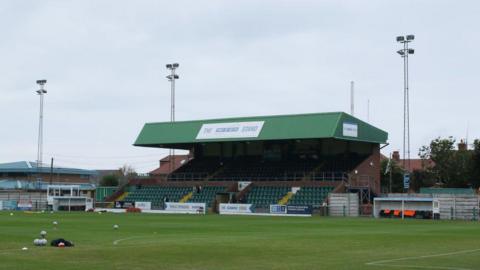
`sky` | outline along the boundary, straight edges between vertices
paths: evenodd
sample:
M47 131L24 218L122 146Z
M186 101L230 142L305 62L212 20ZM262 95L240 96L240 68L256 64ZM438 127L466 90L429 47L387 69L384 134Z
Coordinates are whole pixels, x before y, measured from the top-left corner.
M389 145L382 150L387 156L391 151L402 150L403 118L403 60L396 52L402 46L394 40L397 35L415 34L415 40L410 44L416 53L409 58L410 85L411 153L415 157L419 148L437 137L452 136L458 140L480 138L480 118L475 114L480 95L478 84L480 55L479 45L480 1L338 1L281 1L277 0L207 1L106 1L28 1L2 0L0 4L0 162L36 160L37 148L39 101L36 80L47 79L44 114L44 161L55 158L55 165L93 169L114 169L128 163L139 172L147 172L158 166L158 160L169 152L165 149L143 148L132 146L144 123L170 120L170 89L165 64L179 62L179 79L176 83L176 120L187 120L245 116L307 113L337 111L350 112L350 81L355 81L355 116L389 132Z

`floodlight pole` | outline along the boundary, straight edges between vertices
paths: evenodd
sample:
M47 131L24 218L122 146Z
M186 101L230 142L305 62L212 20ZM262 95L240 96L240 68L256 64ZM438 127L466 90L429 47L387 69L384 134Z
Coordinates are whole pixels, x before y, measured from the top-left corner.
M404 73L404 112L403 119L404 117L403 141L403 168L409 172L411 168L410 155L410 131L409 95L409 69L408 58L409 54L413 54L415 50L409 49L408 43L412 42L414 39L414 35L409 35L405 36L398 36L396 41L403 44L403 49L397 51L403 59L404 65L403 73Z
M170 119L172 123L175 122L175 80L180 78L179 77L175 72L179 65L178 63L174 63L170 64L167 64L165 67L171 71L171 74L165 77L170 81L171 85L171 119ZM169 152L169 156L170 172L172 172L174 168L175 159L174 154L175 156L175 152L174 149L170 149Z
M44 95L48 92L44 89L44 85L45 85L47 81L45 80L37 80L36 82L40 87L40 89L36 91L40 98L40 102L39 123L38 138L37 159L37 172L39 178L40 176L40 167L42 166L43 150L43 115L44 99Z

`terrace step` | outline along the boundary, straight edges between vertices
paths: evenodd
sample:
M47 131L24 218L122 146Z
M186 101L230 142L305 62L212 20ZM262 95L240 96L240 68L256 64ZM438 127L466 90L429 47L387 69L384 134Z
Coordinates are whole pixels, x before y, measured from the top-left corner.
M186 203L193 195L193 192L191 192L187 194L178 202L182 203Z
M290 199L294 194L293 192L288 192L283 198L279 200L278 204L282 205L286 205Z

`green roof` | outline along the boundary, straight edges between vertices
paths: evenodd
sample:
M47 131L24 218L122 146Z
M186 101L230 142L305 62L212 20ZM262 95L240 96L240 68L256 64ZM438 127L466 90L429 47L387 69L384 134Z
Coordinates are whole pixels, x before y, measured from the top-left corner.
M246 141L279 140L327 138L374 143L386 143L388 137L388 133L343 112L333 112L329 113L320 113L289 115L263 116L219 119L186 121L151 123L146 123L141 131L134 144L136 146L174 148L185 148L189 145L196 143L209 142ZM206 138L199 135L202 128L207 128L203 125L217 124L213 129L222 130L226 128L217 128L219 127L232 125L240 123L253 123L264 125L259 127L259 133L254 136L242 137L242 135L235 137L229 137L213 136ZM347 124L347 127L354 127L354 134L349 134L344 131Z
M50 173L50 165L42 163L37 169L37 163L30 161L17 161L19 162L3 163L0 164L0 173L39 173L37 172L44 173ZM98 172L93 170L89 170L74 168L69 168L53 166L53 174L59 174L82 175L87 175L94 176L98 175Z
M420 188L420 193L429 194L455 194L460 195L458 194L465 195L474 195L475 193L475 191L473 189L469 188Z

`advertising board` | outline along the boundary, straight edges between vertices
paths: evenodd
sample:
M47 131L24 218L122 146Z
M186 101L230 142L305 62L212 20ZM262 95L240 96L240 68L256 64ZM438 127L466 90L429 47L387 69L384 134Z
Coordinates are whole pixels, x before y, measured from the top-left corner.
M151 210L151 202L135 202L135 208L138 208L142 210Z
M4 200L6 201L2 201L2 210L13 210L17 209L17 201L13 200Z
M252 204L225 204L221 203L219 206L219 213L222 214L226 214L245 213L254 213L254 208Z
M287 208L286 205L270 205L270 213L275 214L285 214L287 212Z
M287 205L286 212L288 214L312 214L312 206L308 205Z
M165 205L165 211L175 212L176 213L197 214L205 214L206 212L206 204L204 203L181 203L167 202Z
M124 209L129 208L133 208L135 206L134 202L126 201L115 201L114 208L122 208Z
M17 205L17 209L20 210L28 211L32 210L33 206L31 201L19 201Z

